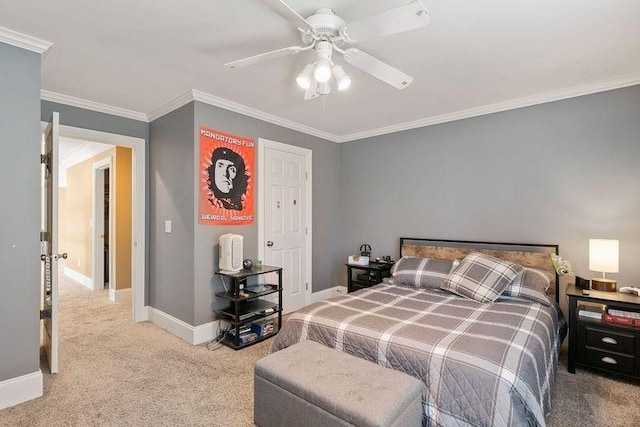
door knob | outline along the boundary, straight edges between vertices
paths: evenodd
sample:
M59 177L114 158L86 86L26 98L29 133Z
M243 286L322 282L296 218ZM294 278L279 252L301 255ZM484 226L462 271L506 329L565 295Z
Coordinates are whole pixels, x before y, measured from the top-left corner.
M272 247L274 243L271 241L267 241L266 244L268 247Z

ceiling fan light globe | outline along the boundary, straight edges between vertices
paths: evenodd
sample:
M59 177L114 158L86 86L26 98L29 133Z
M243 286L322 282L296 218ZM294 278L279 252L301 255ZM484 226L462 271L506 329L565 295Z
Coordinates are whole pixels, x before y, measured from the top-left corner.
M309 64L305 66L302 72L297 75L296 80L297 84L303 89L309 89L311 85L312 81L313 73L313 64Z
M302 73L297 76L296 81L299 87L306 90L306 89L310 88L311 84L311 80L307 77L309 76L303 75Z
M350 86L351 82L351 78L347 75L345 75L337 81L338 89L340 91L345 90Z
M331 77L332 73L330 64L328 60L321 58L319 58L316 64L314 75L315 78L318 82L323 83L328 82Z
M351 78L344 72L343 68L339 65L335 65L332 70L332 74L337 83L338 90L345 90L350 86L351 82Z

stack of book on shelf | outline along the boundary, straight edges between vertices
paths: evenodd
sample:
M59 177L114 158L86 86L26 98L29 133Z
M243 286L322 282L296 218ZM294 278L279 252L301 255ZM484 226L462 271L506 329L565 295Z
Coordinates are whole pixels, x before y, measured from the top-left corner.
M616 323L625 325L630 326L640 327L640 312L635 312L613 309L609 309L607 313L604 316L604 320L608 322Z
M258 321L251 323L251 331L256 334L260 337L266 336L274 332L274 321L270 319L265 319L267 320Z
M585 303L578 305L578 314L580 317L601 320L606 312L606 305L585 302Z

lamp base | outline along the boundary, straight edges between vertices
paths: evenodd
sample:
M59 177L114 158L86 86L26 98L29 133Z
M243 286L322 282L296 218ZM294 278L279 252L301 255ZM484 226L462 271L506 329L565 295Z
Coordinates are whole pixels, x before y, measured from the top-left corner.
M591 288L594 290L609 292L616 292L617 288L617 280L598 278L591 278Z

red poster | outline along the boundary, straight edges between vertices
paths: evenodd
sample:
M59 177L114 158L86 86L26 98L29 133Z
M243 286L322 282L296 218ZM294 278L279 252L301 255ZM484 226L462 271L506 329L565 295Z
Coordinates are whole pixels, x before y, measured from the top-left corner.
M199 203L198 220L199 224L234 225L252 224L254 219L254 188L255 184L254 171L254 162L255 144L253 139L225 133L212 129L200 127L199 136L200 147L199 166Z

